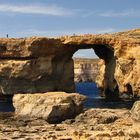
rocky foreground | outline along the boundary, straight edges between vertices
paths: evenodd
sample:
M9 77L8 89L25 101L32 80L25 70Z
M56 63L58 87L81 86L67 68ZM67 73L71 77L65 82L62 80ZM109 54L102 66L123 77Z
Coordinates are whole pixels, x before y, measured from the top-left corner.
M0 139L3 140L15 139L20 140L96 140L94 139L101 140L122 140L120 139L127 140L139 140L140 138L140 123L135 123L131 118L131 114L129 110L125 109L114 109L116 110L110 109L89 109L80 114L74 119L69 119L59 124L50 124L46 121L43 119L25 119L15 118L13 113L1 113L0 116Z
M140 101L135 102L134 107L130 110L126 108L120 109L104 109L96 108L86 109L82 107L83 102L85 99L85 97L76 93L68 94L61 92L57 93L37 94L19 94L14 96L13 102L15 109L15 113L0 113L0 140L8 140L12 139L23 140L140 140Z

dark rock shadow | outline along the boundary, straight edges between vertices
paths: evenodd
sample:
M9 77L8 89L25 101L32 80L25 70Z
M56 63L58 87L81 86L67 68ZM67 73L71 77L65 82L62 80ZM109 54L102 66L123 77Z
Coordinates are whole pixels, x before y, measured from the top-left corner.
M86 107L84 108L93 108L108 109L131 109L135 101L133 100L122 100L124 99L117 101L109 101L104 98L100 97L102 98L98 97L100 98L88 98L85 102L84 106Z
M3 95L1 96L0 97L0 112L14 112L15 111L12 101L12 97L14 96L8 95Z

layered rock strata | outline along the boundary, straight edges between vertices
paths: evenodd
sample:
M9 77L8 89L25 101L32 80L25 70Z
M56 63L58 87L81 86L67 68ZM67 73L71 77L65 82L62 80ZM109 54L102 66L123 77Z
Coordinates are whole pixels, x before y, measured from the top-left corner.
M82 49L93 48L98 57L103 60L101 64L100 71L97 78L97 84L100 89L104 92L107 98L114 98L118 97L118 93L125 93L129 94L133 96L140 96L140 36L140 29L132 30L133 31L121 32L112 34L94 35L87 34L87 35L72 36L68 36L57 38L34 37L30 38L16 39L10 39L1 38L0 41L0 90L1 94L29 93L39 92L56 91L60 91L73 92L75 88L74 83L74 69L72 57L77 50Z
M99 59L95 58L97 59L78 58L74 58L74 81L77 82L95 82L96 76L97 78L98 68L98 63Z
M65 91L70 92L74 91L74 87L73 76L74 78L73 69L73 61L69 52L70 49L66 47L62 47L61 44L60 39L37 38L27 38L23 39L0 39L0 94L4 94L29 93L45 92L52 91Z

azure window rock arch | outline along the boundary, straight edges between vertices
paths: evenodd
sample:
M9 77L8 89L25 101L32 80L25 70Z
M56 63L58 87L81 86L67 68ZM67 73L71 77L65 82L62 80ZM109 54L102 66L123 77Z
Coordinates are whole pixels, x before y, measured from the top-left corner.
M58 38L37 37L23 38L19 39L11 38L0 38L0 52L0 90L0 94L12 95L18 93L35 93L40 92L42 93L50 91L60 91L73 92L75 91L74 76L74 68L73 61L72 57L75 52L80 49L84 49L93 48L97 56L101 59L100 66L100 72L96 82L98 86L104 93L107 99L111 99L118 98L118 93L126 93L126 85L129 84L131 85L131 92L133 96L138 97L140 96L140 79L139 74L140 58L139 54L140 38L140 29L130 31L111 34L88 35L70 36L66 36Z
M114 76L116 64L116 60L114 54L114 49L108 45L98 44L91 44L86 46L82 45L77 46L79 45L76 46L81 49L82 47L82 49L86 48L84 49L90 48L94 50L96 55L101 59L102 59L105 67L104 70L102 77L104 78L100 79L100 75L99 78L97 75L97 82L96 80L97 85L100 89L100 90L105 96L108 100L118 100L119 98L119 91L118 86L116 80ZM100 83L98 85L98 79Z

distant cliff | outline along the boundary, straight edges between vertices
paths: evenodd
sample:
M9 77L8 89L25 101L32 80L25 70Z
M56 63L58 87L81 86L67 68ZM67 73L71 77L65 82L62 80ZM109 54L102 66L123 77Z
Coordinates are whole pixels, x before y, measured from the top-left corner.
M79 58L74 58L74 81L77 82L94 82L98 72L98 65L99 59L95 58L96 59Z

